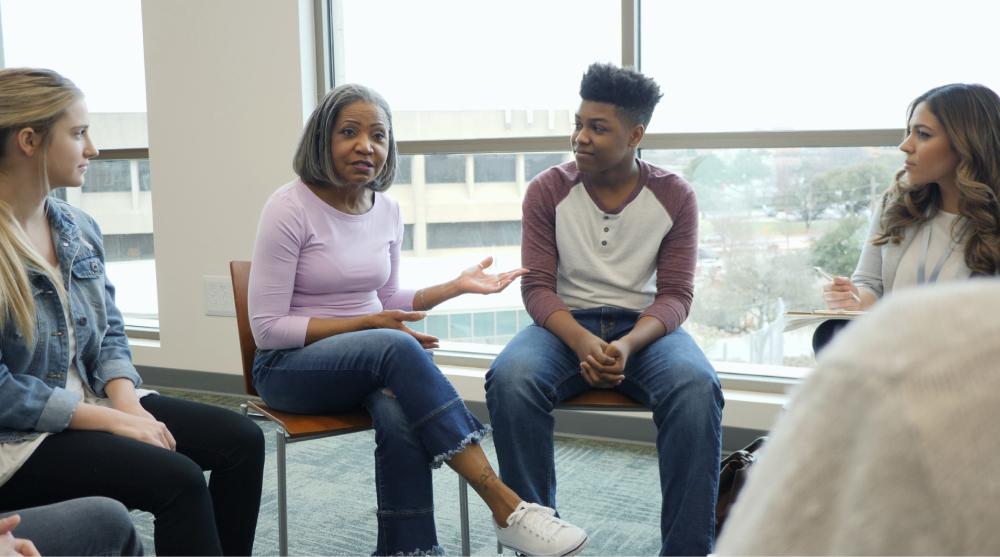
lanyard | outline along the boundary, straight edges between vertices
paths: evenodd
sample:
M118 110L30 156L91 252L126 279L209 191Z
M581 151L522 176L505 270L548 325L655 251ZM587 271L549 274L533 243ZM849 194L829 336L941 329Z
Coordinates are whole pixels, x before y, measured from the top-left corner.
M929 278L925 279L925 272L928 253L931 237L932 222L927 221L924 227L925 231L924 235L925 239L922 256L917 271L917 284L923 284L926 282L932 284L936 282L941 271L945 263L957 246L962 240L971 222L966 220L956 236L952 238L946 250L937 262L932 271Z

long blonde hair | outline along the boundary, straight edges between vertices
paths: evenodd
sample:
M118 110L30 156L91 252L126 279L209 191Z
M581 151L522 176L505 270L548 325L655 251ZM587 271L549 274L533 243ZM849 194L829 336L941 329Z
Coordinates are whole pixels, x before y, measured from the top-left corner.
M965 263L975 274L992 275L1000 271L1000 141L1000 96L985 86L974 84L949 84L932 89L911 102L907 116L908 123L917 105L922 103L940 122L959 161L956 170L956 184L959 195L959 213L971 222L965 249ZM900 170L883 198L882 233L873 239L874 246L900 242L907 227L918 226L936 215L941 203L941 195L938 184L910 184L905 181L905 171Z
M0 70L0 168L8 155L7 150L13 137L22 129L30 128L43 138L38 165L40 176L47 184L46 155L51 139L50 130L70 106L83 97L82 92L69 80L55 72L43 69L12 68ZM58 271L33 248L7 203L0 202L0 330L4 330L12 324L26 339L29 345L33 344L36 318L34 301L27 272L29 268L50 276L60 296L65 297Z

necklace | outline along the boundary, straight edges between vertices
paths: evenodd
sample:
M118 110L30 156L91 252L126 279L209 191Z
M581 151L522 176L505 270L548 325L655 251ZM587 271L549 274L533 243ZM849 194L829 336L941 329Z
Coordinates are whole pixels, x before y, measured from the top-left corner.
M917 271L917 283L922 284L927 283L932 284L936 282L945 263L962 240L971 223L966 218L958 232L951 240L946 250L938 260L931 272L930 276L925 278L928 253L931 237L931 232L932 226L930 221L927 221L924 226L924 244L921 259Z

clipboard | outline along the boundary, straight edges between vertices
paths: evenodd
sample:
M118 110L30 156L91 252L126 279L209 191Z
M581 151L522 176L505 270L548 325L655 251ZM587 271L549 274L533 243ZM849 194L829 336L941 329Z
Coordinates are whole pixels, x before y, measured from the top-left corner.
M813 324L817 324L830 319L852 320L865 315L867 311L843 310L835 310L819 309L821 310L801 311L789 311L785 312L786 321L784 332L790 331Z

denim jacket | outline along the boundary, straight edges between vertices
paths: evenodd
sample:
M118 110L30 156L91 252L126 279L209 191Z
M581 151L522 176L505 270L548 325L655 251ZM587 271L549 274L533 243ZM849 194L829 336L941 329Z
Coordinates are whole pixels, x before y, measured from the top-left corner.
M91 217L79 209L53 198L48 198L46 207L63 282L66 287L75 334L77 366L83 380L98 396L105 397L105 385L113 379L125 377L140 385L141 380L132 363L121 314L114 302L114 288L106 277L102 237L98 225ZM70 358L66 324L60 299L52 282L45 275L29 270L28 275L36 307L36 324L33 346L26 345L24 336L9 322L0 335L0 442L24 441L37 437L40 432L58 432L66 429L81 397L65 389Z

